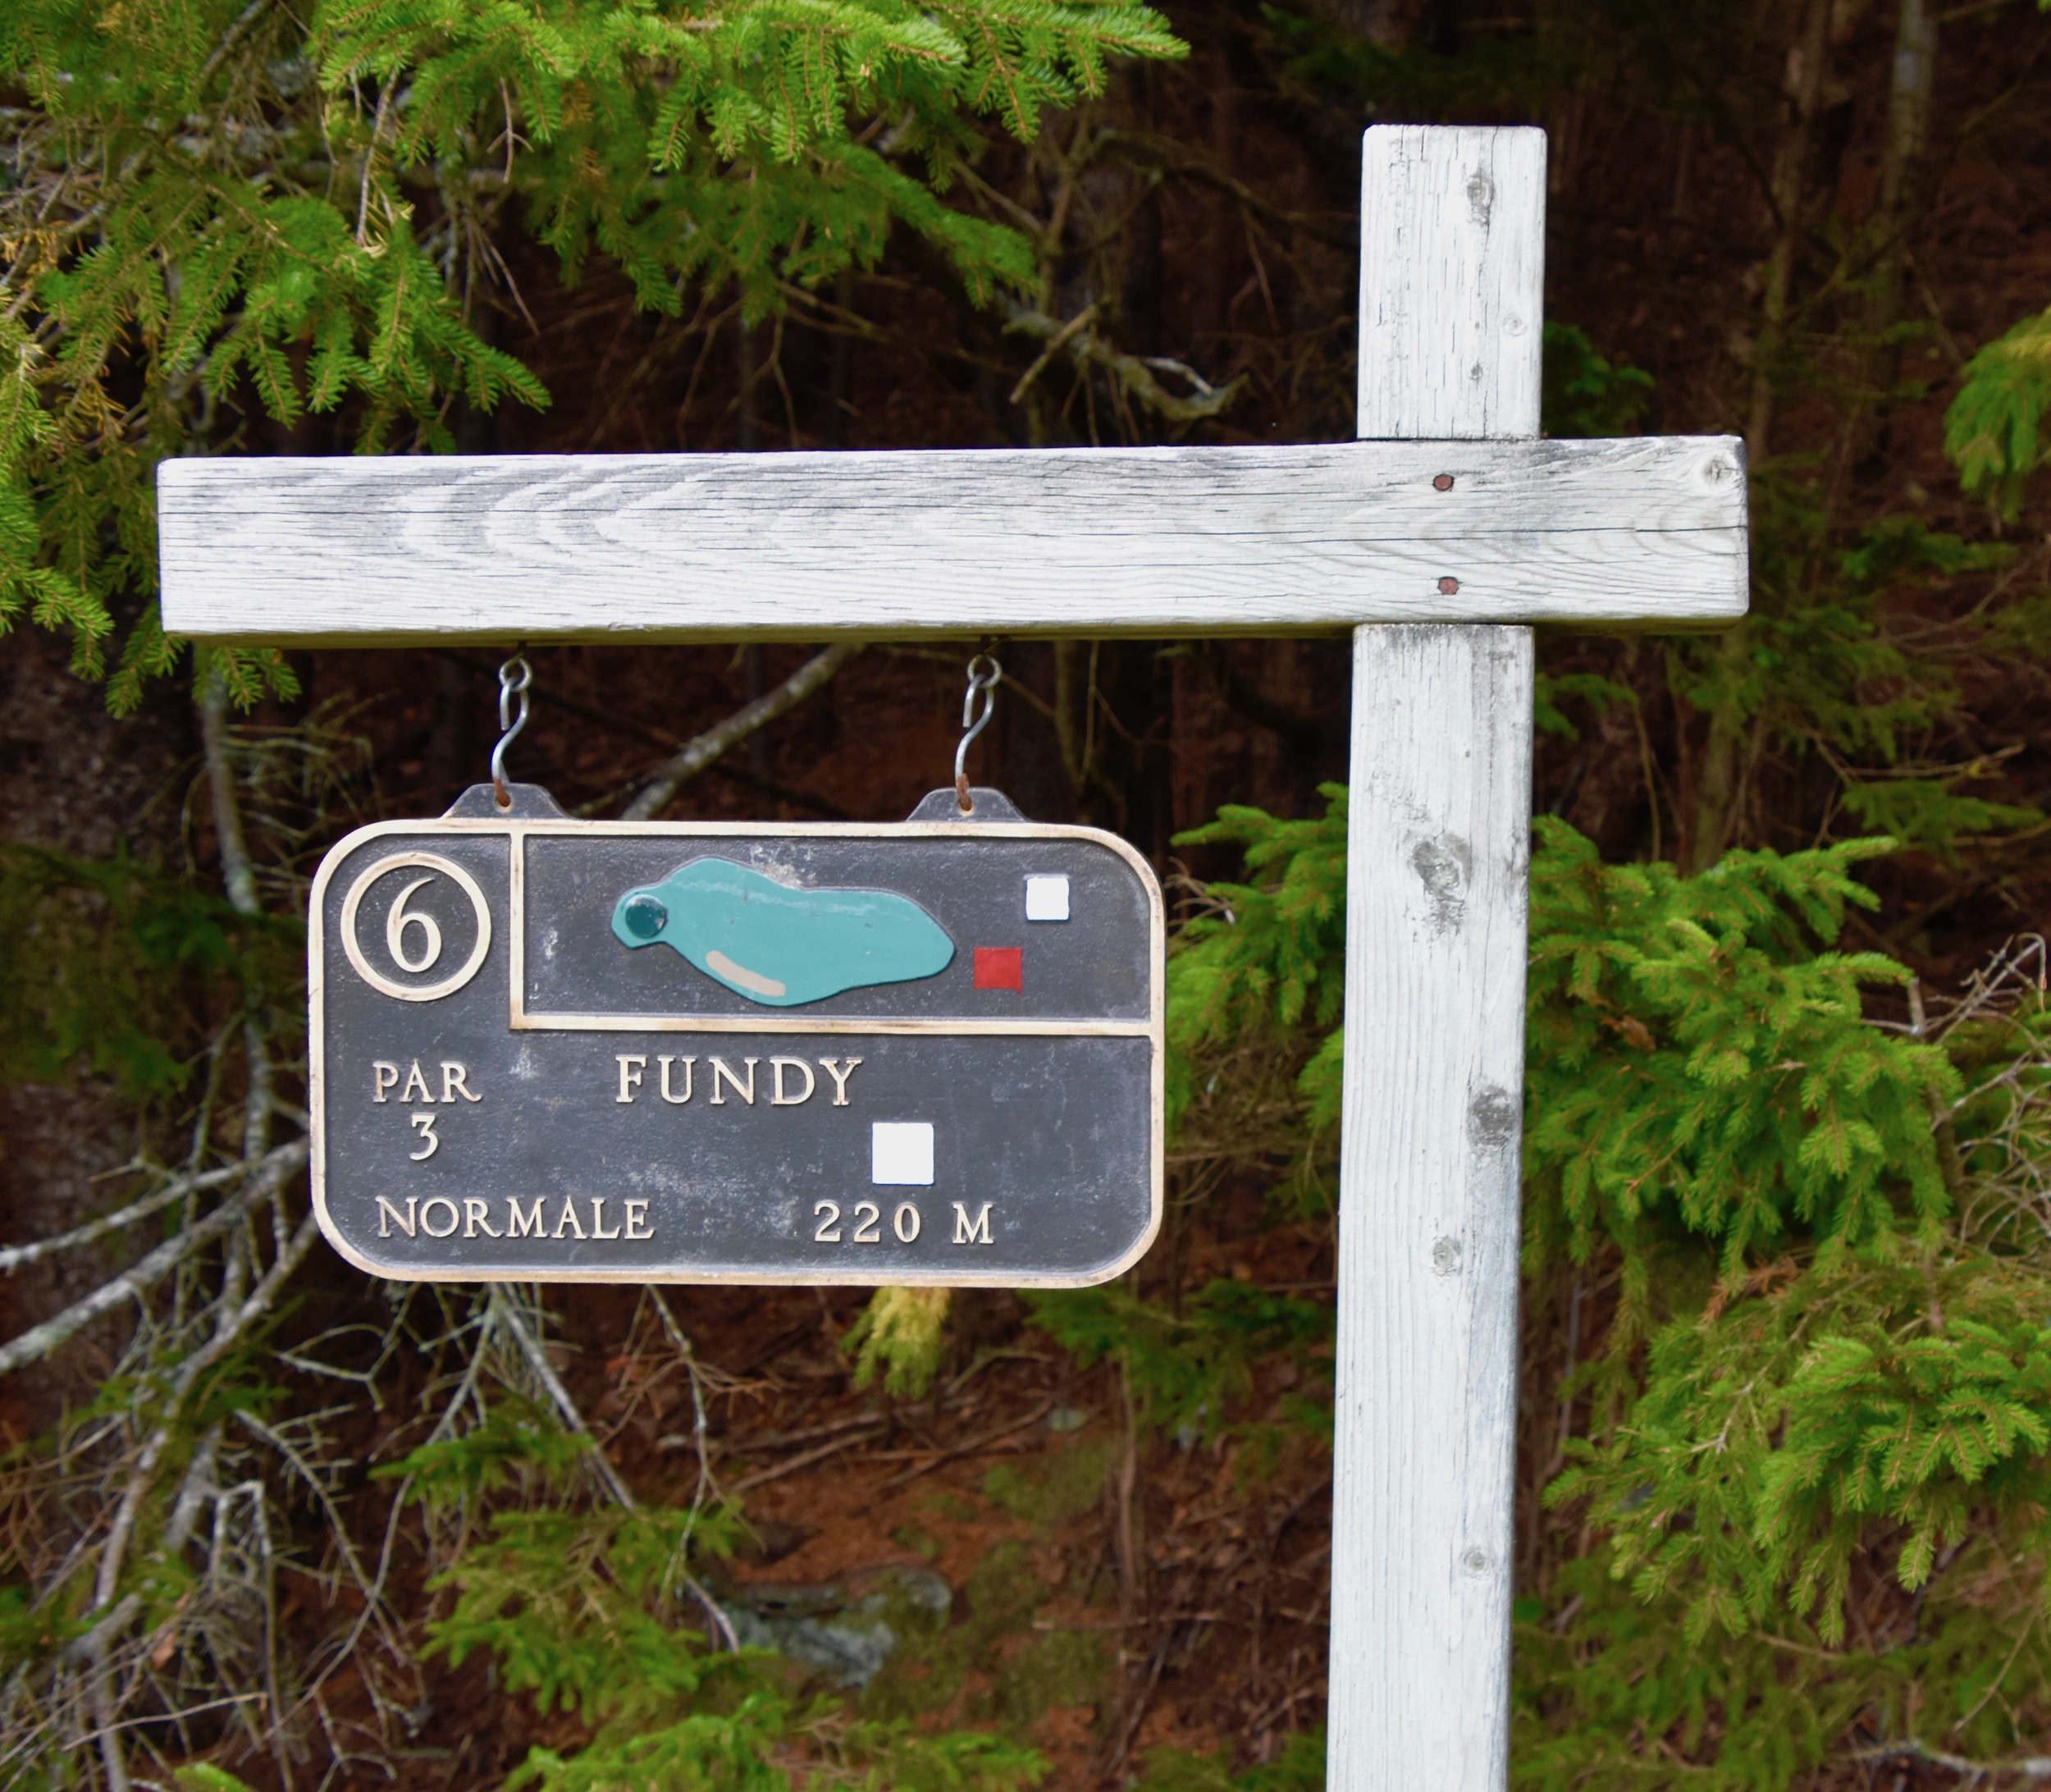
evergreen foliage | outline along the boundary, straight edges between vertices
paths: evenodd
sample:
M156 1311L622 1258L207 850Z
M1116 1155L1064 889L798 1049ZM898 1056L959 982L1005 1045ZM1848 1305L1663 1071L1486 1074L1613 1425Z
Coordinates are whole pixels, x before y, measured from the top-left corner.
M882 1369L885 1392L895 1398L920 1398L928 1392L939 1368L944 1348L944 1325L950 1303L950 1291L943 1288L891 1287L879 1289L842 1342L854 1355L854 1385L867 1388Z
M1988 802L1971 788L1991 769L1980 761L1948 766L1930 750L1962 706L1962 670L1985 653L2041 654L2050 636L2041 606L2018 591L1913 639L1889 621L1903 597L1966 575L1996 572L2012 555L2003 543L1970 542L1907 514L1868 522L1843 546L1834 542L1832 520L1806 466L1778 464L1753 478L1755 546L1752 611L1744 623L1717 640L1674 647L1671 676L1694 708L1713 719L1711 742L1756 753L1770 746L1795 761L1817 759L1835 778L1841 812L1857 827L1882 828L1903 844L1925 848L1954 861L1962 842L2031 825L2043 818L2035 807ZM1706 836L1695 860L1698 870L1714 858ZM1717 846L1735 818L1720 810Z
M1945 416L1945 443L1967 490L1988 500L2004 519L2012 521L2017 514L2028 477L2043 464L2051 450L2042 432L2048 400L2051 400L2051 312L2026 318L1974 354L1962 372L1960 387Z
M107 1078L125 1098L139 1104L160 1100L184 1087L207 1039L196 1021L212 1011L225 1020L250 1006L295 1008L303 939L297 926L238 915L226 901L122 856L96 863L21 844L0 844L0 929L16 948L0 956L0 1079L61 1085L82 1072Z
M1548 320L1543 329L1542 410L1548 435L1564 437L1610 437L1638 433L1642 416L1651 403L1655 382L1643 369L1614 362L1600 353L1586 331L1573 325Z
M1169 1749L1150 1750L1145 1771L1139 1784L1141 1792L1318 1792L1327 1784L1324 1737L1322 1730L1292 1735L1275 1761L1235 1774L1231 1771L1230 1750L1220 1760Z
M952 0L920 8L895 0L751 0L709 11L688 2L326 0L308 11L210 0L188 6L108 7L97 0L22 0L0 18L0 61L15 97L0 218L8 256L0 322L0 629L23 616L70 634L78 670L99 673L120 612L134 612L109 697L124 709L181 654L155 619L153 467L166 456L254 447L311 414L336 414L342 440L367 451L452 447L452 409L547 402L533 373L480 335L471 302L505 272L492 231L510 210L573 277L598 254L626 272L642 306L676 311L686 291L738 283L751 316L777 307L783 283L815 288L852 264L872 265L899 225L930 239L979 300L1033 279L1033 255L1015 229L948 206L941 197L977 150L980 119L1029 137L1042 111L1102 90L1109 57L1181 53L1158 15L1128 0ZM290 668L275 653L236 650L217 656L240 701L294 688Z
M865 1792L1016 1792L1041 1780L1045 1764L1034 1753L984 1732L927 1733L908 1721L851 1717L838 1698L806 1698L779 1656L711 1647L702 1625L724 1621L692 1570L730 1553L742 1532L737 1508L589 1508L576 1495L576 1471L589 1446L553 1429L533 1410L497 1407L475 1429L422 1447L395 1469L427 1503L468 1507L524 1474L541 1483L541 1498L500 1505L436 1584L454 1596L446 1614L429 1625L430 1648L458 1664L475 1651L488 1651L509 1690L532 1695L540 1711L575 1714L590 1737L581 1749L536 1746L506 1785L547 1792L783 1792L859 1787Z
M1186 917L1176 935L1168 973L1164 1019L1171 1049L1167 1099L1171 1126L1181 1123L1197 1099L1199 1071L1218 1052L1248 1032L1319 1040L1302 1082L1313 1098L1312 1127L1319 1132L1336 1122L1336 1031L1344 994L1345 789L1336 784L1321 787L1327 805L1322 816L1292 822L1245 806L1226 806L1214 822L1177 837L1178 845L1238 845L1252 874L1270 873L1265 881L1246 884L1218 881L1205 886L1204 906Z
M1848 904L1873 902L1850 869L1889 843L1857 841L1804 853L1733 853L1700 878L1682 879L1666 864L1608 866L1565 824L1541 817L1533 869L1527 1163L1539 1213L1560 1227L1571 1255L1585 1261L1599 1238L1619 1246L1634 1281L1650 1236L1675 1226L1715 1241L1725 1281L1741 1280L1760 1251L1782 1249L1795 1234L1834 1255L1889 1240L1906 1215L1926 1240L1950 1205L1930 1125L1931 1106L1956 1094L1957 1076L1937 1049L1865 1024L1861 990L1907 981L1907 972L1883 955L1817 950L1838 937Z
M1690 1783L1783 1789L1831 1754L1854 1714L1875 1712L1932 1755L1997 1761L2025 1746L2051 1709L2051 1661L2040 1607L2051 1534L2051 1264L2017 1162L2040 1166L2051 1141L2051 1010L2034 989L1939 1031L1875 1022L1868 1007L1911 980L1885 955L1836 949L1849 910L1873 904L1854 871L1890 843L1856 840L1804 853L1737 852L1695 878L1665 864L1607 865L1573 829L1541 817L1533 858L1525 1136L1527 1269L1541 1278L1578 1265L1613 1287L1606 1347L1570 1377L1567 1401L1587 1415L1546 1492L1550 1505L1583 1513L1590 1540L1543 1597L1519 1602L1516 1781L1537 1789ZM1236 1031L1257 1031L1295 1071L1307 1122L1333 1122L1341 1036L1318 999L1343 973L1345 792L1331 789L1323 816L1291 823L1239 808L1191 839L1242 842L1260 882L1210 886L1220 908L1183 930L1170 966L1185 1123L1202 1109L1201 1066ZM1169 1352L1131 1358L1161 1385L1163 1422L1224 1398L1245 1357L1175 1339ZM1848 1642L1848 1610L1860 1576L1884 1573L1916 1595L1907 1636ZM1167 1326L1161 1313L1145 1319L1049 1327L1084 1350ZM1217 1315L1254 1353L1277 1346L1229 1307ZM1670 1772L1648 1738L1678 1751Z
M1254 1365L1272 1356L1284 1355L1309 1369L1324 1384L1321 1397L1295 1394L1284 1405L1290 1424L1328 1438L1330 1430L1329 1355L1332 1318L1330 1306L1220 1278L1207 1285L1172 1313L1117 1286L1027 1294L1036 1326L1073 1354L1082 1368L1112 1358L1120 1363L1140 1423L1189 1442L1211 1442L1226 1429L1231 1410L1250 1390Z
M1563 823L1541 822L1534 862L1525 1154L1527 1303L1576 1302L1556 1412L1524 1429L1551 1540L1518 1601L1514 1776L1528 1788L1787 1788L1860 1767L2035 1778L2051 1710L2046 1513L2051 1507L2051 1284L2044 1227L2051 1033L2040 979L2003 974L1934 1022L1902 962L1846 944L1881 836L1955 864L2043 816L1985 795L1989 761L1952 752L1973 661L2042 652L2048 616L2000 544L1967 539L1921 513L1848 516L1834 462L1784 451L1755 467L1756 605L1743 629L1541 679L1540 725L1569 740L1585 712L1670 711L1686 755L1647 750L1651 862L1611 865ZM980 121L1016 134L1102 84L1106 57L1176 53L1158 16L1131 4L747 0L738 9L562 1L117 8L22 0L4 20L11 79L0 390L0 616L66 631L83 671L118 653L117 706L179 658L152 619L150 469L165 455L278 445L445 448L460 411L547 397L480 322L505 231L524 229L572 277L607 261L656 309L731 287L756 317L915 232L978 298L1061 271L1060 251L957 206ZM712 1651L696 1582L736 1537L733 1511L596 1504L589 1443L509 1397L478 1424L423 1446L395 1474L455 1547L433 1643L451 1661L480 1654L562 1726L523 1770L536 1786L1025 1785L1041 1764L1003 1738L933 1733L807 1698L774 1662ZM1328 785L1323 814L1292 821L1235 807L1183 843L1241 849L1245 877L1195 891L1169 971L1170 1094L1181 1145L1220 1138L1295 1172L1281 1195L1327 1195L1341 1049L1346 793ZM1 859L0 1075L105 1075L136 1103L170 1099L246 1012L288 1031L296 939L145 868L10 849ZM1116 1363L1137 1425L1166 1446L1328 1438L1327 1306L1221 1278L1177 1301L1120 1287L1032 1297L1035 1324L1081 1364ZM1564 54L1555 7L1464 57L1368 45L1313 11L1263 10L1295 82L1409 117L1542 111L1667 54L1676 10L1596 7L1600 54ZM1965 487L2013 519L2041 463L2051 322L2033 316L1971 358L1946 427ZM1584 330L1546 327L1546 430L1607 435L1658 414L1651 380ZM1733 327L1769 394L1841 400L1848 467L1872 394L1827 387L1875 345L1829 339L1820 299L1787 331ZM13 1694L87 1629L89 1551L64 1566L45 1604L0 1588L0 1668ZM185 1477L203 1428L276 1402L251 1346L177 1408L145 1376L115 1377L103 1405L178 1416L167 1462ZM941 1303L927 1295L879 1301L847 1342L893 1395L921 1392L942 1357ZM1319 1783L1322 1739L1300 1735L1264 1767L1157 1750L1142 1781L1154 1792L1293 1792ZM152 1491L122 1582L168 1634L195 1581L161 1538L175 1478ZM1817 292L1866 296L1875 237L1794 208ZM1049 1488L1001 1467L984 1488L1015 1519L1103 1497L1097 1445ZM1772 833L1759 792L1775 757L1829 794ZM1245 1417L1263 1363L1284 1356L1308 1374L1265 1426ZM222 656L238 697L291 688L281 660ZM1670 120L1693 132L1729 95L1706 69ZM1035 1607L990 1602L976 1640L993 1657ZM176 1769L193 1792L239 1792L221 1768ZM1814 850L1724 852L1731 839L1822 841Z

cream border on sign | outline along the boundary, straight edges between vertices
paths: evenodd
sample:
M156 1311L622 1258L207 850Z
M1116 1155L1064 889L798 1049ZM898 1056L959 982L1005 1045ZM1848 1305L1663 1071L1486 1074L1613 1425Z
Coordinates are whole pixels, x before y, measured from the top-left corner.
M459 1275L435 1275L422 1264L381 1264L363 1255L339 1233L327 1203L324 903L335 871L368 841L386 837L503 838L509 851L508 1026L510 1031L550 1031L1141 1037L1149 1040L1149 1217L1141 1237L1118 1259L1080 1275L1035 1274L1014 1269L933 1273L893 1265L890 1279L899 1285L1015 1287L1080 1287L1116 1279L1144 1256L1158 1235L1164 1214L1165 1131L1165 910L1158 881L1148 862L1127 841L1105 830L1071 825L966 821L878 823L629 822L465 816L377 822L351 832L325 854L309 890L308 915L309 1180L316 1216L325 1237L345 1259L368 1273L408 1280L472 1282L527 1281L775 1286L875 1285L875 1269L692 1272L650 1264L619 1269L557 1269L542 1276L517 1269L471 1269ZM1144 1022L1049 1018L1016 1021L882 1019L834 1015L807 1022L789 1018L528 1015L523 1000L525 842L537 835L675 839L1010 839L1089 841L1116 853L1140 876L1149 904L1149 1013Z

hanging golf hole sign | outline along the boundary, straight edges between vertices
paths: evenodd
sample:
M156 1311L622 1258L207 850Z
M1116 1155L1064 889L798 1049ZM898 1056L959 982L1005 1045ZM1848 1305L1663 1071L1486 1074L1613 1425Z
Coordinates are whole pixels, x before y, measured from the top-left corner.
M1163 1180L1163 899L1151 867L1127 843L1096 829L1030 824L998 792L968 787L962 756L988 715L998 668L982 656L971 673L984 710L957 756L957 789L935 791L902 824L625 823L570 818L540 788L504 781L510 698L526 691L509 673L493 784L475 786L439 820L384 822L352 833L321 864L309 905L313 1201L328 1240L363 1269L404 1280L588 1279L1057 1286L1108 1279L1144 1253L1160 1221Z

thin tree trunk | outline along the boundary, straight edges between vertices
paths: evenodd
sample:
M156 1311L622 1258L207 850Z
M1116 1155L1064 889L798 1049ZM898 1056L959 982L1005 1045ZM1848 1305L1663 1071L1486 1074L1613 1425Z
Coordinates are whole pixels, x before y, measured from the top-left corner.
M1825 92L1833 0L1806 0L1799 35L1789 53L1784 89L1785 107L1770 183L1775 237L1763 272L1761 324L1753 350L1751 400L1746 433L1749 460L1756 469L1768 459L1779 386L1785 373L1788 313L1794 265L1805 223L1807 176L1815 121ZM1683 849L1683 868L1697 873L1715 862L1729 843L1742 779L1739 757L1747 720L1728 694L1713 708ZM1717 683L1727 693L1737 685L1750 648L1748 628L1742 623L1723 635L1717 649Z
M1786 106L1770 182L1775 237L1764 270L1761 325L1754 350L1752 399L1747 437L1750 459L1755 467L1766 459L1785 343L1786 324L1793 263L1803 225L1805 190L1815 119L1821 103L1829 49L1829 25L1834 0L1807 0L1800 36L1789 54L1785 93Z
M1904 314L1903 291L1912 237L1924 200L1929 130L1938 49L1939 21L1928 0L1901 0L1889 96L1889 130L1881 167L1879 196L1871 229L1877 245L1866 322L1874 343L1868 382L1872 405L1883 405L1900 378L1900 344L1883 339Z
M737 310L737 446L741 451L753 452L760 448L760 431L756 392L759 374L756 327L747 321L744 310Z
M1715 862L1727 845L1738 796L1740 748L1746 729L1746 718L1730 692L1741 682L1744 660L1749 651L1749 629L1741 622L1720 637L1715 650L1715 683L1725 693L1711 711L1708 736L1701 760L1688 825L1676 850L1683 869L1690 875L1700 874Z

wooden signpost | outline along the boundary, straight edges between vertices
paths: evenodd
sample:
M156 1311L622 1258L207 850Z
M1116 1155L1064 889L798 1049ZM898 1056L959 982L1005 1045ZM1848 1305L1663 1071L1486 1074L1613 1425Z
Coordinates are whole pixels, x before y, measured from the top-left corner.
M1329 1730L1333 1792L1485 1792L1506 1778L1522 1049L1534 623L1668 630L1734 622L1747 606L1747 518L1743 444L1729 437L1555 442L1539 441L1545 147L1534 130L1387 126L1365 135L1358 442L1302 447L910 454L173 460L159 474L165 625L177 635L307 645L1012 634L1354 633ZM465 1121L464 1091L444 1104L437 1061L414 1108ZM368 890L373 947L402 899L387 877ZM395 938L416 959L425 940L400 917ZM910 1279L896 1263L862 1279Z

